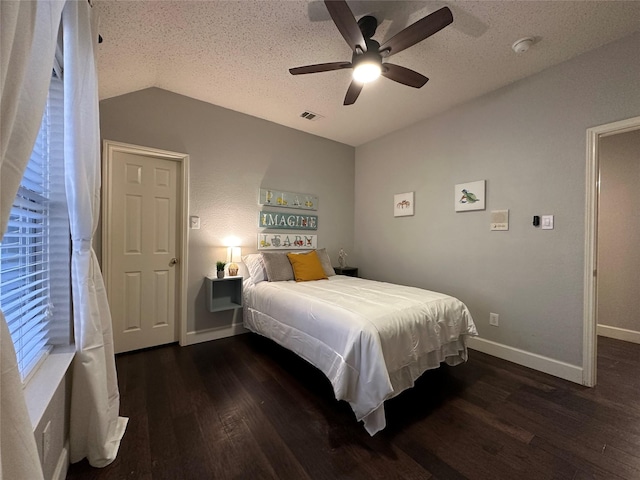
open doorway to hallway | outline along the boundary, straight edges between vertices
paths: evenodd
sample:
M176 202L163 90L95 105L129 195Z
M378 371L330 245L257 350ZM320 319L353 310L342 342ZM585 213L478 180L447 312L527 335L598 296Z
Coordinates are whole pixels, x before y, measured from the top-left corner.
M637 294L637 283L640 278L640 256L636 250L640 236L640 216L634 206L632 194L640 178L640 117L592 128L587 131L586 211L585 220L585 285L583 383L593 387L596 383L597 355L597 334L634 342L640 340L640 299Z

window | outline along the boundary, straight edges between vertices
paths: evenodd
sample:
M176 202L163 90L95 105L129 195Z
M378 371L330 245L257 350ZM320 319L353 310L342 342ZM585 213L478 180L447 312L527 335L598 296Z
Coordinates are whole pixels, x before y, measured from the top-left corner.
M8 325L15 347L20 372L24 381L46 357L54 344L69 344L70 322L70 262L68 213L64 191L63 138L63 86L58 74L54 73L40 130L26 170L10 213L8 225L0 244L0 304Z

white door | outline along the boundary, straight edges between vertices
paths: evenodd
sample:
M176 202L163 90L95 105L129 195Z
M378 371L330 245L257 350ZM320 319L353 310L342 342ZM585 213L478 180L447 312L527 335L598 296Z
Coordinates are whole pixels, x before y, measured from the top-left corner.
M115 352L119 353L174 342L179 338L176 322L179 295L176 280L180 273L178 266L180 239L178 226L181 215L180 202L181 196L180 165L175 160L153 155L153 151L139 153L135 150L121 149L110 149L106 157L106 209L108 213L105 217L107 223L103 242L107 243L107 287L112 316Z

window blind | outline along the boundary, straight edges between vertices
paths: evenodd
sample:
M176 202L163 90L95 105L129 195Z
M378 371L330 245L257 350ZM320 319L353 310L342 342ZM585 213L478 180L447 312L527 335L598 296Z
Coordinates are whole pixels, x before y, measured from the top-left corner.
M50 350L50 331L53 307L51 296L51 261L52 252L50 242L52 204L50 174L52 165L61 165L63 157L63 140L61 136L63 125L62 81L54 76L38 136L11 211L7 229L0 244L0 305L5 316L16 351L19 369L24 380Z

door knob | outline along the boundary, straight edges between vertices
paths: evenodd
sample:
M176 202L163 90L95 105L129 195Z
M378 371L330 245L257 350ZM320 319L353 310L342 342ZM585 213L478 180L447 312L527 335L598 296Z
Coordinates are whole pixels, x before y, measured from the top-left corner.
M170 265L172 266L178 264L178 259L174 257L170 261Z

